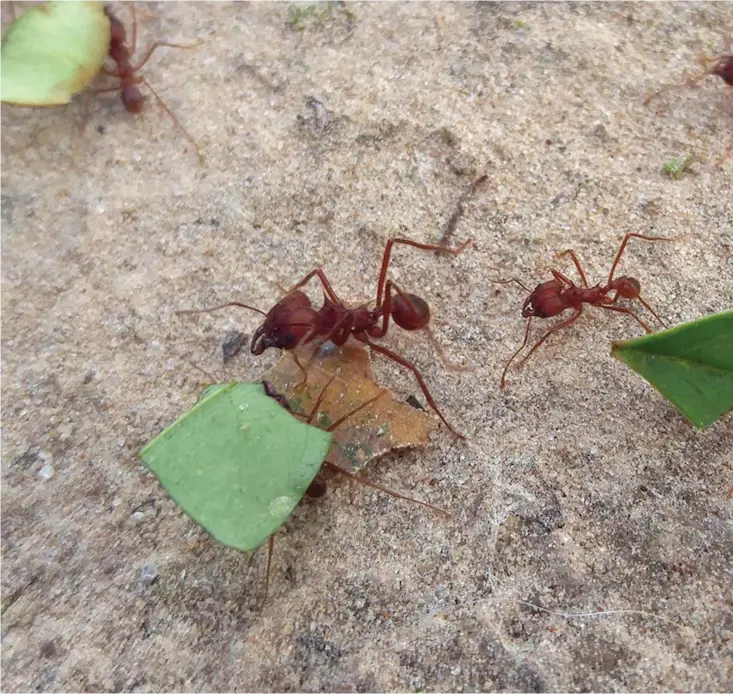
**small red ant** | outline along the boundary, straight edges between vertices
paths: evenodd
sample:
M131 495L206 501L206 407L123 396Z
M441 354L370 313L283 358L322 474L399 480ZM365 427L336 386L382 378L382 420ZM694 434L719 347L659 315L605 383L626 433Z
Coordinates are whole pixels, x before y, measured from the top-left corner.
M189 49L196 47L198 43L185 45L166 42L155 42L136 66L132 65L131 58L135 51L137 27L134 2L129 4L132 15L132 34L129 48L125 44L127 37L125 26L113 13L109 6L105 6L105 12L110 21L110 39L109 56L116 64L116 69L110 70L102 67L102 73L118 79L119 85L91 90L88 94L96 94L116 91L120 90L120 98L127 112L138 114L143 111L144 99L137 85L144 84L167 113L175 124L194 147L201 162L203 157L199 145L191 136L144 76L135 74L146 64L156 49L162 47ZM87 118L88 100L85 106L85 123Z
M454 250L430 244L424 244L402 238L390 238L386 244L377 286L376 304L373 310L364 305L348 309L335 293L324 272L319 268L309 273L288 291L285 296L267 313L257 308L235 301L207 309L180 310L179 314L209 312L236 305L265 315L264 323L254 332L250 347L251 354L259 355L271 347L284 350L292 350L300 344L308 344L318 337L342 347L351 335L366 346L412 371L430 405L453 434L460 438L466 438L450 425L435 402L420 371L411 361L372 341L383 337L387 334L390 318L400 327L408 331L424 330L441 352L439 347L429 331L430 312L429 305L421 297L403 292L393 281L386 279L393 244L404 244L423 250L455 255L460 253L471 243L470 239ZM315 277L320 280L324 293L323 306L316 311L307 295L298 289ZM307 380L307 371L296 358L296 362ZM315 357L317 346L310 359Z
M615 305L620 298L637 300L664 326L664 322L640 295L640 282L634 277L624 276L614 279L614 273L631 237L652 241L673 241L680 237L662 237L648 236L635 233L627 233L624 237L613 263L606 283L590 287L574 249L569 249L561 253L558 257L570 256L581 278L582 286L576 286L572 280L556 270L551 270L554 279L538 284L532 292L518 279L502 280L490 280L501 284L516 283L529 293L522 307L522 317L528 319L522 344L514 353L505 366L501 376L500 389L504 389L506 374L510 365L527 344L533 317L546 318L555 316L571 308L575 312L568 318L549 329L533 346L529 352L520 362L520 366L525 363L540 346L554 333L573 324L581 315L585 303L608 310L629 315L635 319L648 334L653 330L631 309Z
M367 480L325 459L320 470L329 469L347 477L358 483L388 494L395 498L415 503L433 510L442 514L448 515L446 511L429 503L405 496L373 482ZM334 373L321 391L309 415L303 415L293 412L286 397L277 391L273 385L267 381L262 382L265 394L275 399L282 407L295 416L305 418L306 423L310 425L316 416L324 398L326 391L338 374ZM328 426L326 431L332 432L346 420L372 404L382 396L387 391L383 390L375 396L369 399ZM306 491L306 495L311 498L319 498L325 495L327 490L327 483L320 471ZM268 591L271 565L274 547L274 532L268 539L268 553L264 600L266 600Z

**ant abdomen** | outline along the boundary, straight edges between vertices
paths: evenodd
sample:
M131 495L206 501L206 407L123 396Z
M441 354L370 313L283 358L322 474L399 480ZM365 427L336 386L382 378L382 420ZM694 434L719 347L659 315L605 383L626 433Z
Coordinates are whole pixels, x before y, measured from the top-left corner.
M394 322L400 327L409 331L425 328L429 324L430 318L430 309L428 303L420 297L412 294L397 294L392 300L391 313Z
M628 276L623 276L615 279L610 283L610 288L618 292L621 297L628 299L637 299L640 295L640 283L636 278Z
M121 100L126 110L132 113L139 113L143 111L144 99L138 87L134 85L124 85L121 90Z

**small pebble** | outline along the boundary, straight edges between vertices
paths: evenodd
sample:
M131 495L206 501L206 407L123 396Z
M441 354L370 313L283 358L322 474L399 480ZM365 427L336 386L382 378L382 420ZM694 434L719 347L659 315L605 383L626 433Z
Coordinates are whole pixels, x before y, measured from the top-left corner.
M150 585L157 579L158 575L157 569L153 563L147 563L143 565L141 572L141 581L146 584Z
M50 464L46 463L39 471L39 475L45 479L50 479L54 476L55 472L54 467Z

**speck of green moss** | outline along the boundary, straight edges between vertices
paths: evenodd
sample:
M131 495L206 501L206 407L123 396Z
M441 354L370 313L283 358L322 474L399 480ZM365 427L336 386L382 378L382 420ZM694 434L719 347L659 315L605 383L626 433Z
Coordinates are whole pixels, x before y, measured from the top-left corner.
M693 155L687 153L687 155L675 157L664 164L663 171L669 177L676 180L680 178L685 172L693 160Z

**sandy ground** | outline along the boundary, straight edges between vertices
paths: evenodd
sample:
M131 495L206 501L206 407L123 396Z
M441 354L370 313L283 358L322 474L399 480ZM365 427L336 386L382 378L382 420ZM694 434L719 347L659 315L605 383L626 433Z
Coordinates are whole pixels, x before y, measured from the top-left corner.
M158 3L138 13L140 42L203 40L195 51L160 50L143 72L204 150L204 166L153 100L139 118L124 112L115 94L95 98L91 125L77 138L81 104L50 110L2 109L2 622L3 690L51 690L710 690L733 690L732 502L725 495L733 480L730 417L699 433L639 378L608 356L610 341L640 334L632 319L591 309L573 329L557 334L499 391L499 372L522 336L521 289L489 283L488 277L517 277L534 286L554 268L573 269L555 253L574 246L593 280L603 279L624 232L690 236L675 244L632 242L622 270L641 278L648 301L673 325L733 306L732 160L716 165L732 138L733 91L716 77L643 106L646 93L698 70L698 56L720 52L733 32L732 4L576 5L484 4L361 4L338 6ZM229 330L254 331L259 316L234 310L184 320L173 311L237 299L268 309L278 297L277 283L290 284L321 264L341 295L354 302L373 298L382 248L390 234L435 242L470 184L485 172L489 182L467 202L453 241L473 238L476 246L455 259L399 248L390 275L432 303L435 334L451 360L474 367L468 374L447 371L424 336L394 330L384 343L415 360L449 419L471 437L463 444L440 426L426 449L386 457L366 470L372 480L452 510L449 520L346 481L336 481L324 500L302 504L277 538L270 599L261 609L265 554L243 555L215 544L174 506L136 457L141 446L191 405L205 379L186 359L227 379L256 380L278 356L243 354L223 365L221 346ZM376 377L402 397L421 394L410 373L377 360ZM662 174L664 162L689 152L699 160L677 181Z

